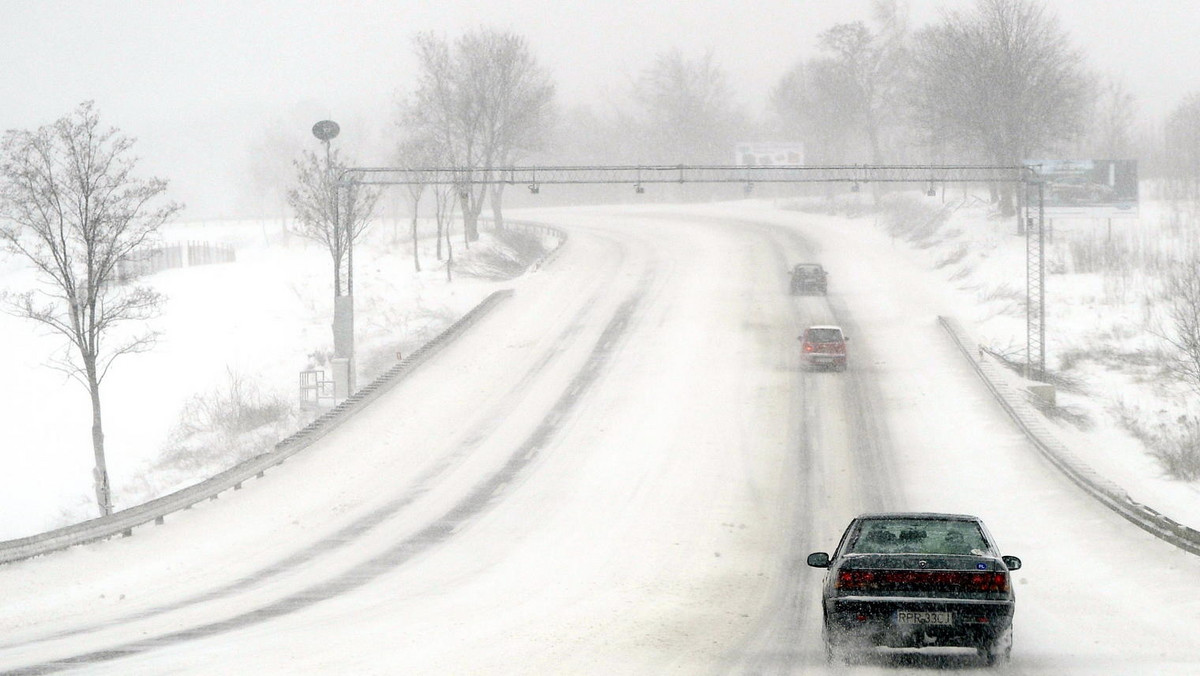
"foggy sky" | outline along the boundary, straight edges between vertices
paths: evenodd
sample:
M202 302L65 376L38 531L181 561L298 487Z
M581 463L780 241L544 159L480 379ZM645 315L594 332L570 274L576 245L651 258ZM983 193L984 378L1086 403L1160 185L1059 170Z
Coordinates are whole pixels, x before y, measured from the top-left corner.
M71 112L82 100L96 100L104 121L137 138L142 173L170 179L172 198L187 202L186 219L235 215L238 192L256 145L269 129L296 129L297 138L307 139L312 122L329 117L342 124L342 142L366 163L385 162L391 145L386 140L397 94L413 86L412 35L430 30L450 38L482 26L522 33L557 83L560 105L586 104L602 110L610 98L620 96L657 53L676 48L691 58L711 49L749 113L761 113L769 89L798 58L816 55L816 36L835 23L869 18L869 0L692 0L686 1L648 0L477 2L462 0L337 1L253 0L184 3L118 0L84 2L0 0L0 129L32 129ZM1200 90L1200 4L1190 0L1049 0L1047 4L1099 71L1116 75L1137 98L1143 118L1161 117L1190 92ZM940 7L969 8L970 2L954 0L908 0L913 27L936 20Z

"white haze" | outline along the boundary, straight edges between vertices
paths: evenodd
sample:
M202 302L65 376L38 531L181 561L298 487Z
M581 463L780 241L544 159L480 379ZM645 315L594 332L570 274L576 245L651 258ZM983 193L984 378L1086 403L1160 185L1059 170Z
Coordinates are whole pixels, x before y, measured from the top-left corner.
M365 163L387 162L390 149L391 118L398 93L414 86L413 34L429 30L450 37L484 26L521 33L555 80L562 106L587 105L603 114L658 53L677 48L690 58L711 50L747 113L760 115L770 89L792 64L817 52L817 36L835 23L870 19L870 0L778 0L730 1L611 0L571 3L568 11L557 1L486 2L240 0L235 2L173 3L123 0L27 2L4 0L0 35L0 129L31 129L64 116L83 100L96 100L106 122L137 138L144 172L171 180L172 197L187 203L187 218L233 217L259 206L261 189L250 180L253 155L264 152L264 138L272 133L296 147L316 143L307 132L314 121L328 117L342 124L341 143ZM1096 1L1048 0L1047 9L1057 15L1097 71L1117 77L1136 96L1144 120L1159 118L1200 85L1193 63L1200 63L1200 12L1191 0ZM913 28L936 20L941 9L970 9L966 0L908 0Z

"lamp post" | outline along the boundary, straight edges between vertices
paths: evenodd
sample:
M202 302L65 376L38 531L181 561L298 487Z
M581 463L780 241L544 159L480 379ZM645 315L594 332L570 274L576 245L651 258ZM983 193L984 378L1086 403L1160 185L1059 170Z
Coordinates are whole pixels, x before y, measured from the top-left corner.
M333 176L330 142L340 131L340 127L332 120L322 120L313 125L312 134L326 146L326 183L332 187L332 213L335 242L344 242L348 256L346 280L346 293L342 294L340 282L335 290L333 327L334 341L334 365L335 398L343 399L355 390L353 293L352 280L353 259L352 254L353 224L348 222L343 225L340 215L340 177Z

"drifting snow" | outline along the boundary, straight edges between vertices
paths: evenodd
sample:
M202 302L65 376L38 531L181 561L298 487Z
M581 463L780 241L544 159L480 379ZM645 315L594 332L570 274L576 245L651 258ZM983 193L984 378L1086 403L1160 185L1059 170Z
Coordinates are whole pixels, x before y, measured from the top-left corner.
M101 387L108 466L116 509L126 508L202 479L262 451L300 426L316 413L299 408L299 371L328 368L332 350L332 262L323 248L288 233L282 222L181 223L163 229L162 243L197 241L234 245L237 262L170 269L141 279L168 297L161 317L152 324L163 333L153 351L119 358ZM4 442L0 451L0 540L17 538L95 517L89 404L85 387L47 365L63 353L63 340L30 321L0 313L0 342L9 352L11 368L7 386L0 388L0 410L4 411ZM527 252L515 252L488 232L468 248L457 238L450 281L432 238L423 233L420 248L422 272L415 273L407 226L382 223L355 252L356 336L360 383L365 383L434 335L491 293ZM206 416L195 409L211 408L237 388L251 401L283 404L290 413L254 430L225 429L230 420L181 440L180 423L205 423ZM36 278L20 259L0 257L0 288L16 291L35 286Z
M327 367L332 352L330 259L321 248L287 233L281 222L219 222L172 225L163 232L163 242L202 241L234 245L238 262L169 270L145 279L169 298L158 326L164 333L155 351L120 359L103 386L108 462L118 508L131 506L192 482L261 450L303 423L312 413L296 409L273 424L236 437L214 433L182 444L173 435L189 403L227 393L235 382L258 397L296 407L299 370ZM1047 247L1047 365L1075 385L1057 392L1060 414L1053 422L1061 439L1099 473L1124 487L1134 499L1192 526L1200 525L1200 486L1172 478L1120 421L1123 415L1152 430L1188 411L1184 387L1164 379L1159 354L1164 327L1154 290L1156 281L1138 262L1186 249L1189 240L1178 206L1153 202L1143 206L1140 220L1056 223ZM0 314L0 342L8 347L12 369L0 399L5 415L6 442L0 453L0 539L11 539L92 517L90 422L84 388L46 365L62 354L62 340L29 321ZM965 194L853 217L825 213L818 234L835 243L841 231L854 230L857 250L867 243L926 270L946 291L941 310L967 321L986 346L1020 360L1024 347L1025 239L1017 234L1015 219L997 219L982 201ZM458 276L450 283L427 235L422 244L423 273L414 273L410 246L394 225L378 228L356 253L357 331L361 382L385 369L396 357L431 337L497 287L478 261L500 259L491 234L468 250L456 241ZM32 287L37 278L15 258L4 258L0 284L9 291ZM759 210L826 210L823 202L737 202L732 212L754 204ZM1105 271L1075 271L1089 251L1117 251ZM204 447L212 457L187 459L194 446ZM930 216L929 223L914 222L914 214Z

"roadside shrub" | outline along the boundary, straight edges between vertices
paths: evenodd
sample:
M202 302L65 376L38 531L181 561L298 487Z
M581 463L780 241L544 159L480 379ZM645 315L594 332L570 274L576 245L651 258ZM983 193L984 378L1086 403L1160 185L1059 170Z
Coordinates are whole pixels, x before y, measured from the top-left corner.
M271 450L276 442L303 424L298 407L280 397L263 393L239 374L227 370L227 381L209 392L193 396L183 407L160 455L115 492L115 500L121 508L140 504L214 475L250 458Z
M993 316L1003 315L1022 316L1026 313L1027 295L1025 290L1005 282L984 290L979 294L980 306L992 306Z
M296 407L281 397L265 394L239 374L228 370L226 383L207 393L195 395L183 407L178 421L169 436L166 448L152 467L152 472L165 471L168 475L173 471L212 474L267 451L294 425L297 417Z
M233 371L228 369L226 385L205 394L195 395L185 405L172 437L176 439L183 439L197 434L214 432L226 438L234 438L267 424L277 422L291 411L289 404L278 397L265 395L255 386Z
M1166 327L1160 337L1168 347L1171 355L1168 363L1173 374L1195 392L1200 394L1200 268L1200 258L1176 265L1168 276L1165 289L1166 303Z
M959 244L947 255L935 263L935 268L940 269L957 263L961 261L967 256L968 248L966 244Z
M504 280L516 277L524 273L527 268L545 254L547 247L540 236L518 228L508 228L500 230L496 230L493 235L493 246L475 248L460 262L456 263L456 268L460 273L491 280Z
M1136 410L1119 404L1117 410L1119 420L1123 427L1145 445L1149 454L1157 460L1167 475L1174 479L1191 482L1200 479L1200 417L1187 414L1181 415L1171 422L1159 421L1148 423L1139 416Z
M1059 367L1061 371L1069 371L1075 369L1078 363L1084 360L1089 356L1089 351L1076 348L1062 351L1059 356Z
M919 246L928 246L935 242L935 237L946 222L951 212L939 204L934 204L904 195L893 195L882 201L880 208L880 222L886 231L894 237L902 238Z

